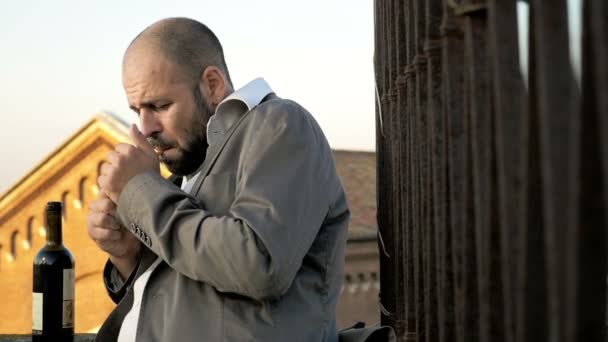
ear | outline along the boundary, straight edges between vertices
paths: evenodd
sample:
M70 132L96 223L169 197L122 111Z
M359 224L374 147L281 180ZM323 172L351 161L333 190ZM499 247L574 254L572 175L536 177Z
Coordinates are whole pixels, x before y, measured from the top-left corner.
M229 87L225 76L223 72L218 68L214 66L208 66L203 72L199 83L199 87L201 91L206 97L210 103L211 107L215 109L215 108L222 100L228 96L229 92Z

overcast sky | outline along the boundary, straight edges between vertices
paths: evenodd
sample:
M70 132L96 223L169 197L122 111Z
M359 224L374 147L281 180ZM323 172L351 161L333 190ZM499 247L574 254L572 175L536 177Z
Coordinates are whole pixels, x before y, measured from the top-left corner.
M165 17L184 16L204 22L216 33L223 45L232 79L237 88L256 77L264 77L279 96L295 100L311 111L320 124L333 148L371 151L375 149L373 52L373 0L318 0L296 1L279 0L185 1L136 0L74 1L61 0L45 1L22 0L7 2L0 12L0 132L2 167L0 171L0 195L99 111L111 111L132 122L137 118L129 111L121 82L121 61L124 50L134 36L150 24ZM580 0L569 0L571 10L580 6ZM572 25L574 36L580 35L580 25Z

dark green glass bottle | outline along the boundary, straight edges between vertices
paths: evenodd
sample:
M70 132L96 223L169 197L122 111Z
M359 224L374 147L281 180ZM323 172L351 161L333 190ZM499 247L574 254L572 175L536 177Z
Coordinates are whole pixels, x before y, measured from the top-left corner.
M46 208L46 245L42 247L34 259L33 266L32 329L32 341L73 342L74 334L74 260L70 252L62 243L62 204L58 202L48 202Z

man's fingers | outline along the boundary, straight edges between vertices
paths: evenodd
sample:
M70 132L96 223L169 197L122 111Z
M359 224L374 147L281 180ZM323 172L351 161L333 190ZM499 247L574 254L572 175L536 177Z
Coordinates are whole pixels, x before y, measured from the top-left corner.
M126 143L119 143L119 144L115 146L115 152L114 152L117 159L121 157L118 156L121 155L129 156L134 153L137 149L137 147ZM118 160L115 160L114 164L118 163ZM108 153L108 157L110 156Z
M132 141L136 147L140 149L145 153L156 158L156 154L152 145L148 142L146 138L139 130L135 124L131 124L131 126L129 129L129 135Z
M99 196L97 200L90 202L89 207L89 211L94 212L105 213L115 217L116 215L116 206L104 192L100 190L100 194L103 194L103 197Z
M120 160L118 153L115 151L111 151L107 154L106 159L110 164L118 166L119 162L119 158Z
M98 192L98 200L108 200L114 205L113 201L112 203L110 199L110 197L105 193L107 192L103 191L104 190Z
M120 225L116 219L112 216L108 214L104 213L90 213L87 218L87 227L95 227L104 228L108 230L120 230Z
M99 192L103 192L106 197L109 197L105 192L104 190L108 184L108 177L102 174L98 177L97 181L98 185L99 186L101 191Z
M99 169L99 174L102 175L108 175L111 173L111 169L113 168L111 164L107 162L104 162Z

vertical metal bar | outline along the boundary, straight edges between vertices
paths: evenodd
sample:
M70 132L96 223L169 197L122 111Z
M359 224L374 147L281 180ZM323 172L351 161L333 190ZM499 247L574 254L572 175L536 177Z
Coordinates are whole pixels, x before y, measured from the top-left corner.
M423 55L424 41L424 4L423 0L414 0L414 25L415 47L416 54L413 62L416 74L416 88L415 100L416 106L415 113L416 143L414 147L417 160L416 167L416 173L417 177L415 185L418 193L417 200L418 203L416 232L417 234L416 242L419 246L418 253L418 275L417 282L418 292L417 299L418 339L425 342L427 329L426 323L427 313L426 296L427 285L425 277L427 270L425 266L428 256L426 239L428 239L427 211L428 207L427 202L427 175L428 171L427 160L427 148L426 144L427 138L426 107L426 61Z
M446 4L448 0L444 0L445 5L442 26L443 37L442 66L444 83L443 88L443 108L447 126L448 182L449 214L449 224L447 244L451 246L451 253L447 255L448 270L446 276L448 285L451 277L453 287L451 289L454 306L453 313L453 340L449 331L445 333L446 340L452 340L459 342L465 342L465 324L463 275L463 254L462 231L466 225L464 190L466 167L465 151L466 139L464 128L464 106L463 101L464 65L464 56L462 32L458 29L458 20L455 16L452 8ZM451 273L448 267L451 260ZM451 298L446 294L448 303Z
M605 23L608 6L599 2L586 1L583 6L582 110L584 117L582 124L580 153L581 161L581 176L580 213L581 220L579 226L580 235L578 285L577 330L576 337L577 341L606 341L606 290L607 250L606 230L607 226L606 211L606 180L605 169L602 170L602 154L608 147L602 143L602 138L608 131L602 132L601 117L605 118L607 113L600 110L600 102L605 100L605 93L598 91L604 82L604 91L608 90L605 62L601 57L606 57L606 37L601 35L603 27L606 32ZM593 22L594 12L602 13L602 5L604 12L604 20ZM606 79L597 80L602 77Z
M416 205L416 201L415 197L416 191L414 179L414 137L413 118L415 111L414 87L415 81L415 75L412 63L415 52L414 42L415 40L413 26L414 19L413 0L404 0L404 8L406 16L406 56L407 66L404 74L404 78L407 100L405 118L404 122L407 134L404 152L406 159L405 173L406 179L405 185L407 189L406 210L405 226L407 231L406 242L406 258L407 262L406 277L407 325L406 340L417 341L417 312L416 269L417 252L414 234Z
M399 337L405 334L405 300L403 291L400 290L404 287L403 259L403 225L401 219L402 206L401 165L401 128L400 130L401 117L398 94L398 88L397 81L400 74L401 51L400 34L400 0L390 0L391 4L390 10L391 24L391 54L392 58L391 63L391 88L390 93L392 116L393 136L392 134L393 185L394 199L393 212L394 226L393 237L394 241L393 251L394 257L392 262L395 278L395 288L394 327Z
M418 159L417 148L418 144L416 115L417 111L416 94L416 74L413 62L416 51L415 10L415 0L409 0L407 4L408 18L407 22L408 28L408 35L407 50L409 67L406 74L408 97L408 123L409 141L408 146L409 160L410 216L409 222L410 226L409 230L411 234L408 240L411 253L411 271L412 285L410 301L414 316L408 321L412 327L407 330L416 341L421 341L421 331L423 327L420 324L420 303L419 301L421 288L420 285L420 256L421 247L419 243L419 209L420 205L419 198L418 175Z
M439 151L443 150L442 163L437 165L437 172L445 181L437 184L444 185L443 194L439 194L446 205L443 209L444 216L442 220L438 215L439 226L444 228L438 228L441 233L439 237L439 244L441 272L440 281L440 305L443 309L439 313L439 342L452 342L457 340L455 326L456 322L455 285L454 278L453 231L450 222L451 192L450 188L451 170L449 147L450 142L449 133L449 121L448 116L452 109L448 106L450 97L448 72L449 64L448 58L451 53L448 49L448 41L451 35L456 33L454 21L448 10L446 1L441 1L442 10L440 31L441 35L441 59L439 67L441 71L441 106L438 110L440 119L443 123L443 134L438 134L437 146ZM440 138L443 138L443 143L440 143Z
M440 164L439 158L444 158L443 150L439 147L445 142L440 135L443 133L443 122L441 114L441 83L440 50L441 46L440 35L441 13L441 2L436 0L425 0L425 7L424 51L427 61L427 87L426 91L427 115L427 158L429 167L427 174L428 211L427 220L429 237L427 241L429 254L428 258L427 277L428 291L426 295L427 309L426 325L427 341L439 341L439 315L444 308L439 305L440 278L441 274L439 235L443 233L438 230L444 228L441 221L445 217L444 213L443 199L439 197L443 194L440 183L444 179L439 177L438 170L444 170Z
M547 280L546 247L544 240L545 223L543 214L544 196L542 189L542 169L540 144L538 102L536 53L537 49L536 36L533 32L536 24L534 7L530 7L529 25L530 29L528 50L529 54L529 70L528 133L527 164L528 168L526 184L527 188L526 212L527 226L525 233L525 272L524 311L525 317L524 322L524 341L528 342L549 341L548 320L559 319L548 312Z
M463 149L460 152L463 159L461 162L463 167L463 177L460 189L463 209L459 240L460 239L462 263L462 278L463 312L463 334L465 341L470 341L475 342L480 340L479 319L480 314L479 305L479 292L476 242L473 183L474 182L472 173L473 163L472 159L471 124L471 119L470 114L471 108L470 85L466 78L468 66L466 62L466 34L465 37L465 62L463 67L465 78L462 85L463 93L463 107L462 126L463 138L459 147Z
M474 238L477 275L469 280L477 282L479 313L478 322L472 322L479 331L481 341L503 341L502 306L502 281L500 271L500 254L499 233L497 225L496 187L493 129L493 112L491 98L491 79L487 37L487 12L482 2L465 1L465 5L476 4L475 10L465 12L465 54L467 69L466 79L468 87L471 158L472 166L470 173L472 183L474 216Z
M393 278L390 255L388 255L383 251L391 251L391 233L392 229L390 217L391 200L390 145L390 117L387 94L389 82L388 67L387 35L388 31L386 24L386 1L376 1L379 31L378 37L379 45L379 61L381 80L379 87L380 110L382 122L382 128L378 153L379 165L378 211L379 237L379 249L384 252L380 254L380 279L381 283L380 296L380 305L384 308L381 318L382 324L391 325L391 317L390 312L393 312L394 294L392 293L393 285Z
M566 0L560 1L532 1L536 23L534 30L537 45L536 58L539 120L545 219L545 239L547 256L548 296L549 312L557 314L557 319L549 320L549 338L553 341L575 341L576 321L576 274L578 237L577 232L578 217L579 175L579 101L569 57L570 56Z
M496 152L498 185L498 194L501 240L500 254L502 270L502 283L504 288L501 294L504 310L495 312L504 317L504 330L505 340L510 342L523 341L524 271L525 256L522 236L525 231L525 154L527 144L526 123L524 115L525 91L519 61L518 36L516 1L489 0L489 20L490 44L493 72L493 99L495 111Z
M607 41L608 35L608 4L604 1L586 2L584 4L589 7L588 12L588 19L592 25L591 28L594 51L594 60L593 64L595 80L597 107L599 118L600 135L602 139L601 144L601 155L603 172L602 172L604 200L604 222L608 222L608 115L608 97L599 95L608 93L608 66L605 61L608 60L608 45ZM604 230L608 228L605 223Z
M386 147L387 151L388 166L387 170L388 196L390 207L387 211L388 228L384 237L384 242L387 250L390 256L387 267L390 273L390 280L388 285L390 302L386 307L390 313L390 322L394 327L396 306L396 297L395 288L397 280L397 276L395 273L395 232L394 207L395 203L394 182L394 148L393 144L394 138L394 120L392 91L393 75L392 30L392 15L391 11L392 1L386 0L384 2L385 38L385 60L387 71L387 78L385 81L385 94L383 98L387 111L387 134L388 138Z
M590 35L588 38L589 44L594 47L592 53L594 60L589 62L589 68L593 68L594 72L595 88L597 110L599 114L599 119L601 142L602 147L600 157L602 159L604 195L604 206L608 206L608 114L608 98L599 94L608 94L608 66L606 62L608 59L608 3L605 1L585 1L584 5L588 7L585 10L587 14L586 22L588 22ZM604 212L608 215L608 209ZM604 219L608 222L608 217Z
M415 72L410 72L407 79L408 97L408 119L410 142L409 141L410 164L410 179L411 193L410 197L411 211L410 215L411 224L410 231L411 233L409 242L412 253L412 275L413 285L412 289L413 293L411 304L412 303L414 312L413 329L418 342L421 328L420 323L420 305L419 301L421 288L420 287L420 263L421 247L419 243L419 209L420 205L419 201L418 174L417 141L416 98L416 77Z
M399 159L400 163L399 170L400 206L399 210L400 228L399 243L398 241L399 253L400 281L397 290L400 297L397 313L399 316L398 325L399 336L403 337L407 336L408 328L408 320L411 316L408 300L409 264L408 257L408 236L407 211L409 190L407 184L408 171L407 134L407 96L406 77L405 75L408 61L407 56L407 36L406 13L406 3L402 0L398 0L396 4L396 14L398 57L398 61L397 65L398 75L395 86L397 90L398 104L399 148Z
M489 175L490 148L490 129L491 123L488 117L488 110L489 104L485 102L490 98L486 93L488 83L486 65L484 55L486 44L484 37L485 23L483 16L479 13L466 16L464 28L465 34L465 42L466 80L468 92L469 116L469 132L471 151L472 168L469 175L472 179L474 204L474 241L466 241L475 243L476 263L477 274L475 279L470 279L477 282L479 300L479 327L469 326L469 328L479 328L480 341L488 342L489 336L490 307L489 292L488 237L490 222L490 182Z

